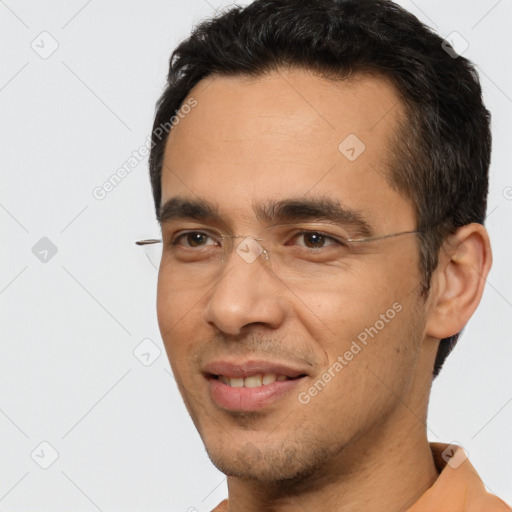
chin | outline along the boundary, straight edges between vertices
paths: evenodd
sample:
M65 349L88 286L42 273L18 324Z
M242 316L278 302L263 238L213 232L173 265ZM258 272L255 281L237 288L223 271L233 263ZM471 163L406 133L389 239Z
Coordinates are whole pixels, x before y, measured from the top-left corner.
M207 452L212 462L220 471L228 476L263 483L278 483L282 485L286 483L290 486L301 483L319 473L319 469L325 464L326 458L332 455L325 447L320 447L288 445L258 447L255 443L247 442L237 449L235 442L226 447L207 447Z

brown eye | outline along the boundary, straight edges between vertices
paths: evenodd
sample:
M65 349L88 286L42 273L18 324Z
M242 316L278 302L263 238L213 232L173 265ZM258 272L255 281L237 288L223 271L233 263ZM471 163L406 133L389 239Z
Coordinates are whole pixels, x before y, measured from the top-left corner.
M325 242L325 238L323 235L316 233L309 233L304 235L304 237L305 245L309 248L317 248L322 247Z
M186 232L188 233L183 233L174 239L172 243L173 246L177 246L181 245L185 247L189 247L191 248L198 247L202 247L208 245L214 245L214 241L213 243L205 243L212 237L207 234L203 232Z
M202 245L207 238L207 235L206 235L202 233L190 233L185 236L187 237L186 238L188 243L191 247L196 247Z
M296 245L302 246L309 249L320 249L327 246L339 244L341 243L331 237L319 232L302 232L297 234L295 238L298 240L302 239L304 243L299 243Z

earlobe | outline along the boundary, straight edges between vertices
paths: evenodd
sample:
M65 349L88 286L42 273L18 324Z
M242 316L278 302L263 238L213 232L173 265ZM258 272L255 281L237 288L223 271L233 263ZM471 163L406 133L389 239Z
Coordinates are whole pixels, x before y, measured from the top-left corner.
M475 222L461 227L445 241L439 256L439 265L431 279L436 281L432 289L434 293L430 304L426 329L426 334L432 337L440 339L449 337L461 331L477 308L482 296L486 279L492 264L492 254L488 234L484 226Z

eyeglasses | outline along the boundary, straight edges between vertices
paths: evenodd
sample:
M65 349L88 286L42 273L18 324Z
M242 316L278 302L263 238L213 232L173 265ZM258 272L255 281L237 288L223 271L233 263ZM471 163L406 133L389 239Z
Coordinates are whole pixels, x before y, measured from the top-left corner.
M205 285L222 275L222 269L236 251L237 261L252 264L259 260L272 274L284 281L310 286L319 280L328 282L345 271L349 271L356 258L368 252L375 243L383 243L391 238L420 233L419 229L376 236L355 238L349 236L339 227L308 223L306 227L302 225L285 225L273 226L264 230L263 237L240 235L231 235L203 228L176 231L171 240L164 244L160 256L160 272L169 271L173 279L180 280L189 287L195 285ZM139 247L164 243L160 239L147 239L135 242ZM303 243L289 243L297 240Z

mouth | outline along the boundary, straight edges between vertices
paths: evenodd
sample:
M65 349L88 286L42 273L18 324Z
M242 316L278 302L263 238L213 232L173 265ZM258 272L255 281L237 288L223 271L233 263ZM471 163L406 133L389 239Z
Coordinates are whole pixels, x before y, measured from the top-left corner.
M217 378L222 383L232 387L238 388L242 387L251 388L256 388L269 385L275 382L283 382L287 380L294 380L286 375L271 373L267 373L265 374L258 374L245 377L230 377L223 375L214 375L213 378Z
M205 366L203 373L208 382L210 395L214 403L222 409L233 411L257 411L269 406L283 399L291 393L308 374L302 369L290 367L285 364L279 364L262 361L236 362L219 361Z

